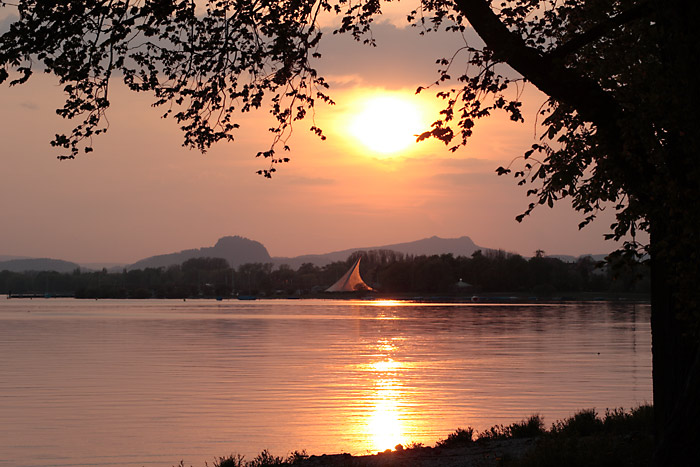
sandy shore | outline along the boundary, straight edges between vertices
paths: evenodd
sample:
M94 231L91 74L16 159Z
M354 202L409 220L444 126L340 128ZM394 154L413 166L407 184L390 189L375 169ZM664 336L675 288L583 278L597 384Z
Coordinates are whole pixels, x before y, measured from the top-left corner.
M537 442L531 438L520 439L494 440L481 440L466 446L453 448L439 447L432 448L428 447L385 452L374 455L358 456L353 456L346 454L311 456L299 465L311 467L387 467L392 466L423 467L494 467L499 466L504 458L518 458L525 454Z

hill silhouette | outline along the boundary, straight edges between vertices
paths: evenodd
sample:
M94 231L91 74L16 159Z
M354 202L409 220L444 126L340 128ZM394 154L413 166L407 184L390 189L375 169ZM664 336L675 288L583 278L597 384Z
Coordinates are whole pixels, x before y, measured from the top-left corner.
M489 250L475 244L467 235L457 238L442 238L435 236L415 241L379 246L360 248L354 248L322 254L312 254L293 257L272 257L274 264L287 264L295 269L304 263L311 263L321 267L336 261L345 261L349 255L356 251L377 250L390 250L410 255L431 255L452 254L456 256L471 256L476 250Z
M11 260L22 259L33 259L27 256L7 255L1 255L0 253L0 262L3 262Z
M227 236L219 239L213 247L207 247L185 250L175 253L157 255L140 260L128 266L127 269L140 269L166 267L177 264L180 264L189 259L205 257L220 258L227 260L230 266L234 268L246 263L267 263L272 262L269 254L266 248L259 242L238 236Z
M305 262L321 267L337 261L345 261L353 252L373 250L390 250L413 256L451 254L456 257L461 256L470 257L476 250L488 251L492 249L477 245L467 236L456 238L442 238L435 236L415 241L368 247L352 248L321 254L309 254L293 257L271 257L264 245L259 242L240 236L227 236L219 239L214 246L183 250L178 252L153 256L142 259L130 265L111 263L86 263L81 265L68 261L44 258L33 258L4 255L0 257L0 271L5 270L14 272L39 271L71 272L80 266L83 271L99 270L105 267L112 272L120 272L125 266L128 270L166 267L182 263L193 258L209 257L226 259L231 267L236 268L245 263L272 263L277 266L285 264L297 270ZM558 258L566 262L575 262L578 257L567 255L546 255L549 257ZM596 260L602 260L606 254L590 255Z
M29 258L27 259L14 259L6 261L0 261L0 271L20 272L35 271L53 271L61 273L70 273L81 267L77 263L61 260L45 258Z

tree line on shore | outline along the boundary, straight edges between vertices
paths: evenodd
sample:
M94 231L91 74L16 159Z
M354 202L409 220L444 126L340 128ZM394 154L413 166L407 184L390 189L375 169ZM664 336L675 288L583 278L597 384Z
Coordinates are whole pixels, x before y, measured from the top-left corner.
M66 295L81 298L172 298L227 297L238 295L277 296L294 296L320 294L343 275L360 255L360 272L365 281L379 292L385 294L459 295L506 292L538 296L567 293L649 293L649 271L645 265L612 258L604 266L587 255L571 263L545 256L540 250L532 259L501 251L478 251L470 257L448 255L412 256L388 250L355 251L346 261L337 261L321 267L305 262L296 271L284 264L276 267L271 263L248 263L232 269L226 260L219 258L196 258L165 268L151 268L110 272L106 270L85 272L77 269L71 273L43 272L30 271L21 273L0 271L0 294Z

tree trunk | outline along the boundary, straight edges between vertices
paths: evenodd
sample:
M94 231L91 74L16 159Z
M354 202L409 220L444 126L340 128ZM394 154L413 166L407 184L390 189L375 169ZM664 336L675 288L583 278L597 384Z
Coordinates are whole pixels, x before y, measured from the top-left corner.
M650 15L640 27L651 47L643 86L633 81L629 83L642 91L637 98L646 100L641 106L629 101L630 97L604 89L583 70L556 59L598 35L599 29L592 29L552 53L544 53L527 45L516 28L509 28L496 13L490 0L454 0L455 8L464 15L498 59L504 61L551 98L575 108L582 118L595 124L597 141L607 156L595 161L617 187L635 202L630 214L650 223L652 274L652 334L654 407L657 443L654 464L660 466L700 466L700 324L700 172L699 155L700 99L697 90L697 70L700 66L700 35L696 20L700 14L700 2L676 1L670 2L648 1L632 3L631 9L608 19L615 28L628 20Z
M700 13L700 2L675 2L671 5L655 1L655 40L659 45L659 69L655 81L655 127L665 129L657 136L662 143L659 154L655 157L658 175L649 190L653 194L647 206L651 230L652 290L652 329L654 398L657 438L654 466L700 466L700 272L700 163L699 115L700 95L697 91L697 70L700 65L700 39L697 18Z
M651 317L653 370L653 398L657 444L653 466L700 466L700 346L683 316L692 310L682 309L693 304L684 300L686 296L678 279L678 271L697 270L698 265L683 265L691 255L687 252L675 255L669 254L674 248L674 232L678 232L667 218L662 221L652 222L651 238L652 250L651 290L652 294L652 313Z

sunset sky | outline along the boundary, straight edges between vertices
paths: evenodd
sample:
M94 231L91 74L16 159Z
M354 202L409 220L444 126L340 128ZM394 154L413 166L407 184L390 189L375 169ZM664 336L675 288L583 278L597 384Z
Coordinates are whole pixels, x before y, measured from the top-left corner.
M1 180L0 187L0 255L49 257L81 262L133 262L144 257L214 244L220 236L239 235L262 242L273 256L290 256L410 241L435 235L442 237L470 236L479 246L509 250L529 257L540 247L550 254L606 253L615 247L601 237L613 219L610 211L581 232L576 228L581 217L564 202L552 209L541 207L520 225L513 219L528 206L524 187L517 187L512 177L497 177L495 169L523 153L536 139L535 113L546 98L531 86L525 90L525 124L515 124L499 113L479 123L469 145L452 154L436 140L411 145L397 152L356 137L385 121L396 121L397 128L419 125L419 129L408 128L408 136L429 127L440 107L432 89L415 97L415 88L436 80L436 59L453 54L462 38L447 34L421 36L391 14L373 29L379 47L369 48L344 37L326 35L320 49L324 56L317 67L329 80L336 107L318 106L316 120L329 137L323 142L308 131L309 121L296 125L291 141L291 162L280 167L271 181L254 173L268 164L253 155L269 146L271 120L266 110L240 117L241 128L234 143L219 143L204 155L181 147L182 136L173 119L160 119L161 110L150 108L152 96L132 94L116 83L112 86L109 133L94 140L95 152L72 161L58 161L49 143L55 133L68 129L70 124L54 114L63 101L62 91L53 78L36 74L29 84L13 88L0 87ZM378 113L376 98L401 108L373 125L363 112Z

